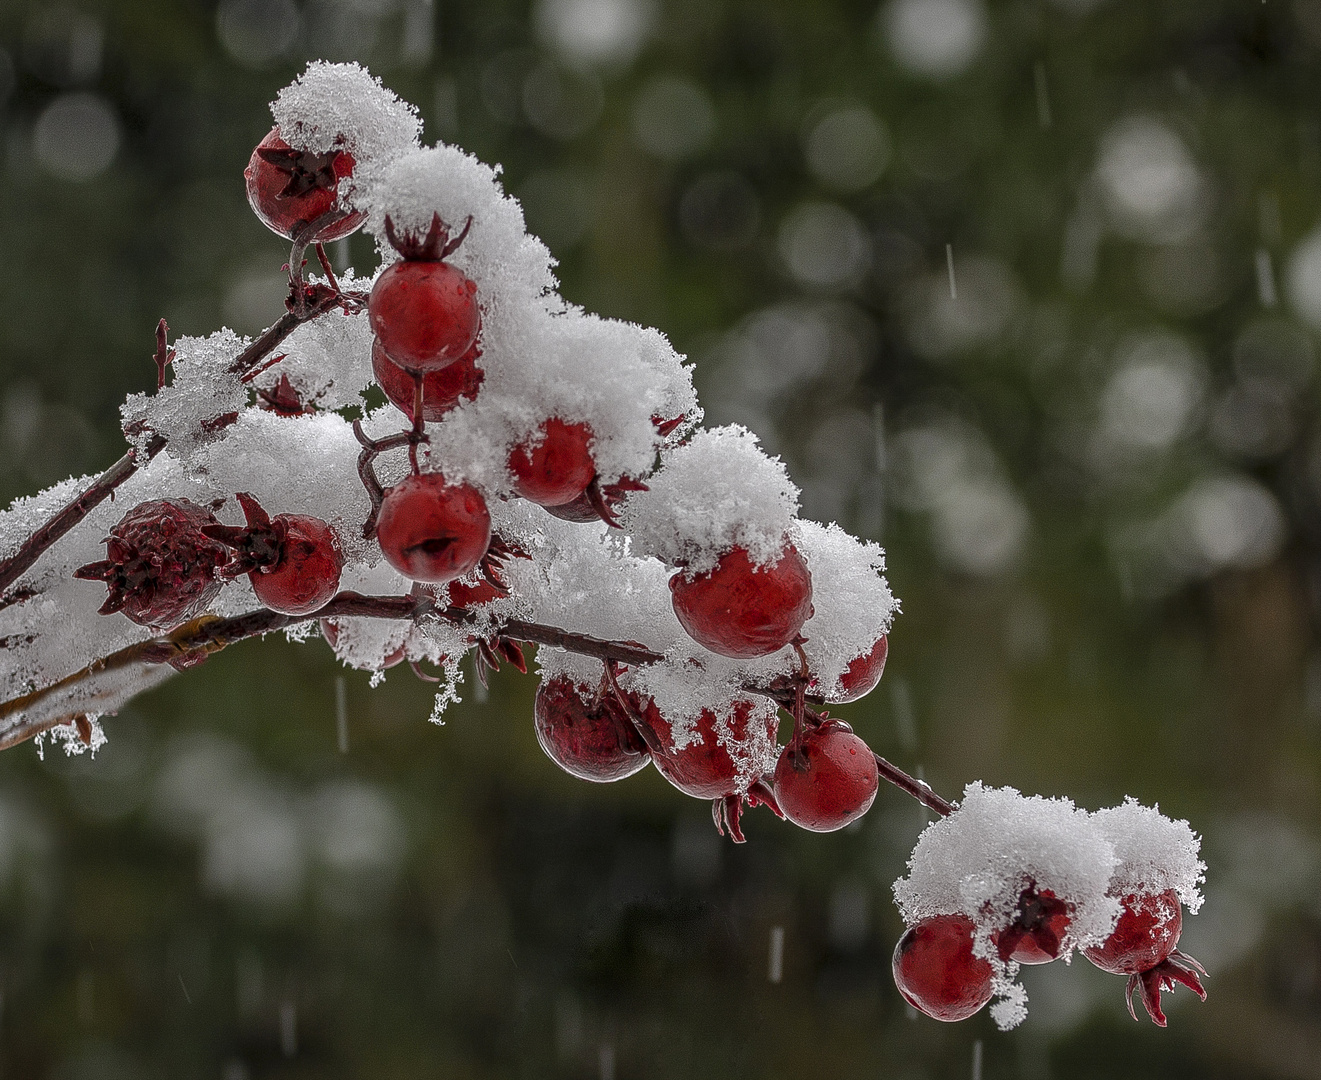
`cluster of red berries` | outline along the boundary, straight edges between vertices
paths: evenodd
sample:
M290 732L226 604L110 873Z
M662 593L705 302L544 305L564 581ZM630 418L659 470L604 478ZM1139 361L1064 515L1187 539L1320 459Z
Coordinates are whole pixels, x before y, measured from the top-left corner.
M1206 974L1197 961L1176 949L1182 927L1182 908L1175 890L1123 896L1121 914L1112 932L1101 944L1082 948L1085 958L1106 972L1128 976L1126 996L1130 1013L1136 1019L1132 998L1139 991L1146 1012L1159 1027L1167 1026L1160 995L1181 983L1203 999L1207 996L1198 976ZM975 928L971 919L962 913L929 917L908 928L895 947L892 964L895 984L907 1002L923 1013L941 1021L961 1021L977 1013L993 996L994 970L989 960L975 953ZM1017 913L1010 925L991 933L991 943L1001 962L1028 965L1046 964L1061 957L1073 907L1030 883L1020 895Z

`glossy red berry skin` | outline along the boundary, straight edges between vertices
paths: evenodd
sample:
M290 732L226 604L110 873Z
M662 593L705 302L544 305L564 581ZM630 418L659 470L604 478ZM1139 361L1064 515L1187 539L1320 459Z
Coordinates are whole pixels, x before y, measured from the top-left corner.
M908 929L897 943L892 960L893 977L897 988L908 1003L929 1017L946 1022L956 1022L972 1016L987 1004L992 996L992 968L986 959L973 956L973 923L963 915L941 915L923 920Z
M649 741L655 766L671 784L686 794L700 799L713 799L745 793L756 777L746 775L717 736L717 715L710 710L702 710L696 725L698 738L677 749L670 724L650 699L640 714L641 720L652 732L654 739ZM751 701L735 700L730 717L729 729L736 743L760 736L773 744L778 722L774 713L756 710ZM751 725L764 725L764 732L756 732Z
M427 422L438 422L461 402L477 398L485 373L475 364L481 353L479 344L475 343L464 356L448 366L423 373L423 419ZM375 380L392 404L403 412L409 421L413 421L415 386L414 375L389 359L379 341L373 341L372 364Z
M1155 895L1130 895L1123 898L1121 915L1113 931L1101 945L1083 948L1083 953L1094 965L1112 974L1129 975L1141 974L1163 963L1175 950L1181 933L1182 923L1181 906L1176 892L1171 890Z
M438 472L411 476L385 493L377 524L377 538L387 561L404 575L421 582L446 583L464 575L474 568L486 552L491 539L491 520L485 501L476 489L465 483L448 483Z
M79 579L104 581L110 591L100 611L101 615L121 611L130 620L155 630L169 630L201 614L220 591L224 580L218 571L230 562L228 547L201 531L219 523L209 511L185 499L153 500L133 508L112 528L106 542L108 559L79 568L73 575Z
M1049 963L1059 958L1063 954L1065 938L1072 920L1073 905L1058 898L1052 890L1039 888L1032 881L1021 891L1014 920L1008 927L992 933L992 941L996 946L1001 959L1031 966Z
M713 570L689 579L682 571L669 579L673 608L685 630L694 640L716 653L741 660L772 654L791 642L812 613L811 574L794 545L787 545L777 561L762 567L754 567L746 549L737 546L723 556Z
M535 730L538 742L548 757L566 772L577 778L594 782L612 782L631 776L645 767L650 759L645 745L611 697L597 698L589 687L575 685L562 675L539 686L534 705Z
M319 622L320 633L333 650L339 638L339 627L335 620L323 617ZM398 648L386 656L382 665L383 670L396 666L404 660L406 655L406 646L401 644Z
M271 610L290 615L310 614L322 607L337 593L343 565L343 556L338 539L329 525L318 518L301 515L277 515L270 524L282 535L276 562L249 572L249 580L259 601Z
M779 807L791 822L812 832L833 832L862 817L870 808L878 791L879 777L876 760L870 748L844 722L827 720L819 726L806 732L801 743L802 758L796 755L791 744L782 751L774 772L774 791ZM805 759L806 769L799 768Z
M826 700L834 705L856 701L870 693L879 683L884 671L888 650L888 639L883 635L869 651L855 658L849 663L840 679L840 689L827 696Z
M277 125L257 146L244 173L248 200L254 212L265 225L280 236L290 238L304 225L312 222L336 207L341 181L352 174L355 164L354 156L346 150L334 150L322 155L293 151L283 139ZM345 237L360 227L365 220L365 213L356 211L323 229L311 239L315 242L328 242Z
M369 298L368 311L371 328L388 357L406 370L426 372L441 369L461 359L476 342L481 323L475 284L451 264L441 261L403 259L392 264L377 279Z
M521 497L544 507L563 506L582 496L595 476L596 470L590 447L594 436L590 426L583 423L567 423L556 416L541 424L537 441L531 438L515 446L508 459L508 467L514 478L514 488Z

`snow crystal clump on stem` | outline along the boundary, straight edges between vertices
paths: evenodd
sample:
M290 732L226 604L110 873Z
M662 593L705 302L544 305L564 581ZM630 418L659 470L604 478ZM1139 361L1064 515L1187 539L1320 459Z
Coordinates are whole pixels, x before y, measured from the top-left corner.
M254 388L273 392L283 376L287 379L303 404L329 410L363 405L362 394L375 383L371 363L372 334L366 312L347 314L339 310L332 310L299 325L278 348L282 359L268 367L252 380ZM373 280L356 278L351 271L339 276L339 285L344 292L368 291Z
M926 827L909 859L909 875L893 884L896 901L907 926L936 915L962 914L974 922L974 954L985 958L993 968L995 994L1006 999L991 1011L1001 1029L1014 1026L1026 1016L1026 993L1012 983L1018 965L1001 961L991 935L1007 928L1016 917L1020 896L1029 886L1051 894L1071 907L1069 928L1064 938L1062 956L1067 958L1075 948L1101 943L1113 929L1120 912L1120 902L1107 892L1117 861L1114 848L1089 815L1064 798L1025 797L1013 788L986 788L979 782L968 785L956 811Z
M383 162L400 155L417 145L422 125L415 108L384 87L380 80L357 64L313 61L294 82L280 91L270 109L283 139L294 149L323 154L337 148L347 149L355 157L355 175L360 189L363 177Z
M888 632L899 606L884 577L884 553L879 545L853 537L836 524L824 525L801 519L796 526L794 541L812 573L814 613L801 629L808 642L805 648L822 689L828 698L841 691L840 680L851 661L868 653L879 639Z
M248 396L247 388L229 368L249 341L226 328L202 338L185 336L174 342L173 381L150 396L141 393L129 395L121 409L125 432L141 450L155 432L169 440L169 454L180 460L187 460L197 446L212 439L219 428L219 418L246 408Z
M690 441L668 453L661 469L647 480L649 490L630 495L620 516L639 554L655 556L693 576L710 571L722 556L738 545L746 549L756 567L773 562L783 550L798 507L798 489L790 480L783 462L762 452L755 435L740 424L698 431Z
M1144 807L1131 797L1127 797L1122 805L1097 811L1092 816L1093 822L1114 848L1118 861L1110 885L1110 892L1118 897L1136 894L1157 894L1173 889L1190 913L1196 914L1202 903L1200 885L1205 879L1205 863L1199 859L1200 839L1185 820L1173 820L1160 813L1158 808Z

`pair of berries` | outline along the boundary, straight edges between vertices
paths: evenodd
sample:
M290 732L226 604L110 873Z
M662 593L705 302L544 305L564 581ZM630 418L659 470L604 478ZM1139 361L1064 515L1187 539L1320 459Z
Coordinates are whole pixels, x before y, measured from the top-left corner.
M891 964L895 983L906 1002L937 1020L958 1021L974 1015L993 997L993 968L985 958L973 955L974 929L972 921L962 913L929 917L908 928L897 944ZM1157 894L1131 894L1122 898L1121 914L1112 933L1100 944L1082 949L1088 960L1106 972L1129 976L1125 997L1131 1015L1137 1019L1131 997L1139 990L1147 1013L1158 1026L1167 1026L1159 995L1181 983L1206 999L1198 974L1206 974L1197 961L1176 949L1183 922L1178 894L1170 890ZM1046 963L1060 956L1071 909L1048 892L1029 887L1020 897L1019 912L1013 924L992 937L1001 960L1030 964Z
M272 519L249 494L236 495L247 520L247 528L222 525L210 511L185 499L147 501L132 509L112 528L106 541L108 559L81 567L73 573L79 579L104 581L109 593L100 613L121 611L133 621L155 630L168 630L203 613L226 581L246 572L258 600L269 609L289 615L305 615L325 605L336 594L344 561L337 537L324 520L304 515L279 515Z

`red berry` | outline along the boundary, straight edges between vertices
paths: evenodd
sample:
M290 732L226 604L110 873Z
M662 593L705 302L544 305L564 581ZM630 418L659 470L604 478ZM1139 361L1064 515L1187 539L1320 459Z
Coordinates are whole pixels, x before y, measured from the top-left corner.
M696 738L677 749L670 724L651 700L641 711L641 720L654 735L654 741L650 740L652 756L657 768L670 783L684 793L697 798L712 799L743 794L757 777L750 774L746 763L737 762L731 754L728 742L722 742L717 730L717 715L709 709L702 710L696 724ZM768 710L757 712L753 701L741 699L734 702L729 718L726 738L736 745L756 744L759 734L769 746L774 744L777 722L776 714ZM761 733L756 730L756 725L764 725Z
M1161 992L1172 990L1177 983L1186 986L1204 1000L1206 995L1197 974L1206 974L1197 961L1176 949L1183 925L1179 897L1173 889L1159 894L1131 894L1123 898L1121 915L1113 931L1101 945L1083 948L1083 953L1094 965L1110 973L1129 976L1126 995L1130 1014L1136 1017L1132 1002L1133 991L1140 990L1146 1012L1159 1027L1167 1026L1160 999Z
M509 595L484 579L475 585L468 585L458 580L449 582L448 589L449 604L454 607L471 608Z
M792 743L785 747L778 760L774 775L774 791L779 807L789 820L805 829L816 832L830 832L842 828L865 814L872 804L878 790L879 776L875 757L865 742L853 733L846 723L836 720L828 720L803 734L800 759Z
M811 574L797 549L790 543L775 563L755 568L745 548L736 546L722 557L713 570L690 579L682 572L670 578L673 608L685 630L695 640L712 651L733 658L752 658L771 654L793 641L812 612Z
M257 146L244 173L248 200L254 212L267 227L281 236L291 238L301 228L337 207L339 182L353 173L355 158L346 150L332 150L324 154L293 150L282 138L277 125ZM326 227L310 239L314 242L327 242L347 236L361 226L366 216L362 211L356 211Z
M204 527L218 523L210 512L186 499L146 501L128 512L111 530L106 542L108 559L74 570L75 578L105 581L110 593L99 611L102 615L120 611L131 620L154 630L169 630L202 613L218 593L224 581L217 571L229 562L228 548L205 534Z
M204 527L204 533L235 549L226 573L232 577L246 571L258 600L271 610L290 615L306 615L322 607L336 594L343 565L343 556L337 536L325 521L306 515L278 515L272 519L248 493L238 493L236 497L247 518L247 527L233 527L216 524Z
M1101 945L1083 948L1083 954L1095 965L1112 974L1131 975L1145 971L1161 963L1174 951L1181 933L1182 915L1177 893L1170 890L1156 895L1130 895L1123 898L1121 915L1113 931Z
M1039 889L1033 881L1021 891L1014 919L1007 928L992 933L992 939L1002 960L1028 965L1045 964L1059 958L1063 950L1064 938L1071 921L1073 905L1057 898L1051 889Z
M423 419L428 422L438 422L462 400L475 400L485 375L475 362L482 353L479 344L475 343L459 360L442 368L423 373ZM376 381L390 401L412 421L415 395L415 384L413 375L390 359L378 341L373 340L372 365Z
M609 782L625 778L644 768L649 760L645 745L612 696L595 696L588 686L575 686L569 678L560 676L542 684L536 696L534 710L536 737L547 756L569 774L588 781Z
M827 696L826 700L833 704L841 704L856 701L867 695L878 685L884 670L888 649L888 641L886 636L882 636L868 652L852 659L840 679L840 691Z
M486 552L491 539L491 520L485 501L476 489L465 483L450 484L438 472L410 476L385 493L377 524L377 538L388 562L402 573L416 581L443 583L462 576L474 568Z
M513 448L508 459L509 468L515 479L515 490L525 499L546 507L565 505L582 496L595 476L596 470L590 447L594 436L590 426L583 423L567 423L555 416L540 424L540 442L533 436Z
M892 964L894 983L907 1002L928 1016L941 1021L955 1022L972 1016L988 1003L992 996L992 970L988 960L973 956L973 923L964 915L940 915L923 920L906 930L895 948Z
M481 322L475 283L443 259L443 248L430 233L427 240L401 247L407 256L388 267L375 282L367 305L371 328L389 358L405 369L424 372L442 368L462 358L475 343ZM437 216L433 223L433 232L443 229ZM397 248L403 243L391 233Z

